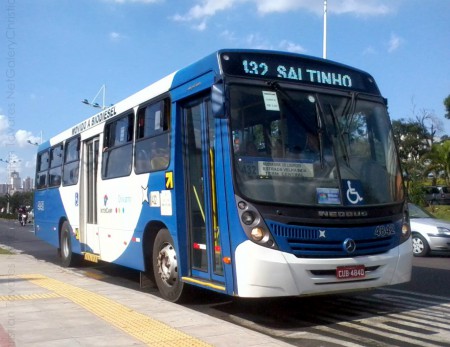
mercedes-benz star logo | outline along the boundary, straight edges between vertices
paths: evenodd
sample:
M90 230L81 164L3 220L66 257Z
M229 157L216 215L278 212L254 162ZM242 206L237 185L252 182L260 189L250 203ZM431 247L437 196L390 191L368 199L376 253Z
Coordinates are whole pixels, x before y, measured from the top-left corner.
M349 254L353 253L356 249L356 244L354 240L349 238L347 238L343 243L343 249Z

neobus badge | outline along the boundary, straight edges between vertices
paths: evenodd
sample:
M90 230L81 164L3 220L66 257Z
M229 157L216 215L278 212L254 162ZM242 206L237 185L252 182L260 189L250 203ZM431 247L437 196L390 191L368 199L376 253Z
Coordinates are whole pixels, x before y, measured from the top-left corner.
M318 216L321 217L335 218L354 217L367 217L369 212L365 211L325 211L321 210L323 211L318 211Z

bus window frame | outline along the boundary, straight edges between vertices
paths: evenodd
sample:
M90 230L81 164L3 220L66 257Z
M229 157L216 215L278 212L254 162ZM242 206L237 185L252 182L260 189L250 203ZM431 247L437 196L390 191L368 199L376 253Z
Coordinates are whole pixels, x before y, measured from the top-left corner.
M65 141L64 148L63 172L62 175L62 186L69 186L78 184L79 179L80 155L80 149L81 137L77 136L69 139ZM75 159L73 159L68 155L68 151L71 147L68 145L73 141L77 141L76 146L76 154L77 154ZM66 173L67 173L70 179L66 179ZM75 175L70 173L75 172Z
M36 168L37 166L36 175L36 189L39 190L43 190L48 188L48 173L50 162L50 148L48 148L38 153L37 158L37 163ZM42 168L42 160L45 155L46 157L46 164L45 168ZM41 178L42 176L45 177L44 184L40 184Z
M167 94L160 98L158 98L140 106L136 113L135 139L134 154L134 169L136 174L141 174L164 170L168 168L171 159L170 157L171 141L170 137L171 131L171 101ZM149 134L150 135L145 134L145 123L142 127L140 123L142 115L145 122L147 119L146 109L159 105L159 111L162 112L162 120L163 122L161 131L156 131L153 129L154 132ZM151 153L152 147L156 147L158 156ZM144 130L144 133L141 134L140 130ZM157 145L159 142L160 146Z
M60 143L51 147L49 151L49 156L48 179L48 188L55 188L60 187L62 180L62 166L64 158L64 143L60 141ZM59 150L59 154L56 154L59 159L55 157L55 152ZM56 163L54 166L54 161Z
M133 150L133 141L135 121L135 116L133 110L128 110L105 124L103 134L102 164L101 171L101 176L103 180L105 180L129 176L132 170ZM118 123L128 117L127 132L127 140L123 143L116 144L116 138L114 137L114 142L111 146L111 128L113 124L115 125L114 129L115 137L117 131L116 127ZM128 170L122 172L120 171L119 167L124 167ZM129 162L124 162L124 158L129 158ZM124 152L126 155L120 155L120 152ZM110 174L111 166L114 170ZM112 158L113 164L109 163Z

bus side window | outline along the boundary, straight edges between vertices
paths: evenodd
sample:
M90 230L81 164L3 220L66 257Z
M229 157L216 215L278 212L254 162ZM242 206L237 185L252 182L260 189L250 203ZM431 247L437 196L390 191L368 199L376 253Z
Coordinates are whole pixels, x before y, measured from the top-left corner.
M76 137L66 141L64 152L63 182L63 186L69 185L73 185L78 183L78 177L80 161L79 162L80 156L80 137Z
M36 184L36 188L39 189L43 189L47 187L47 177L49 165L49 151L47 150L38 154L37 165Z
M63 144L58 144L51 149L50 154L50 159L49 182L49 187L59 187L61 183L62 168L63 150Z
M105 126L104 141L102 164L102 178L105 179L127 176L131 173L132 153L133 118L133 114L131 113L123 117L110 123Z
M141 108L138 112L138 117L136 133L135 164L135 170L137 174L148 172L162 170L167 168L170 160L170 145L169 141L170 137L169 127L170 121L170 104L169 99L165 99Z

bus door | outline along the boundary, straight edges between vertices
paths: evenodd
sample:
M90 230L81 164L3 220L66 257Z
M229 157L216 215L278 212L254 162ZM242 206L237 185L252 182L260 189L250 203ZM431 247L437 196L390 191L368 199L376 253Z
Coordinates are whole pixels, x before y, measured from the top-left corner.
M191 273L194 278L204 279L208 281L205 285L214 287L214 283L219 284L218 288L223 290L224 277L221 250L218 210L217 192L215 178L216 167L215 160L215 119L211 111L211 103L209 98L201 98L191 102L183 108L184 122L184 139L183 143L185 156L184 158L186 174L187 220L189 233L188 240Z
M99 235L97 221L97 183L98 167L99 145L99 138L95 137L84 142L83 177L82 191L80 195L81 201L81 209L84 213L81 214L81 241L84 246L83 251L90 253L100 254L100 250Z

